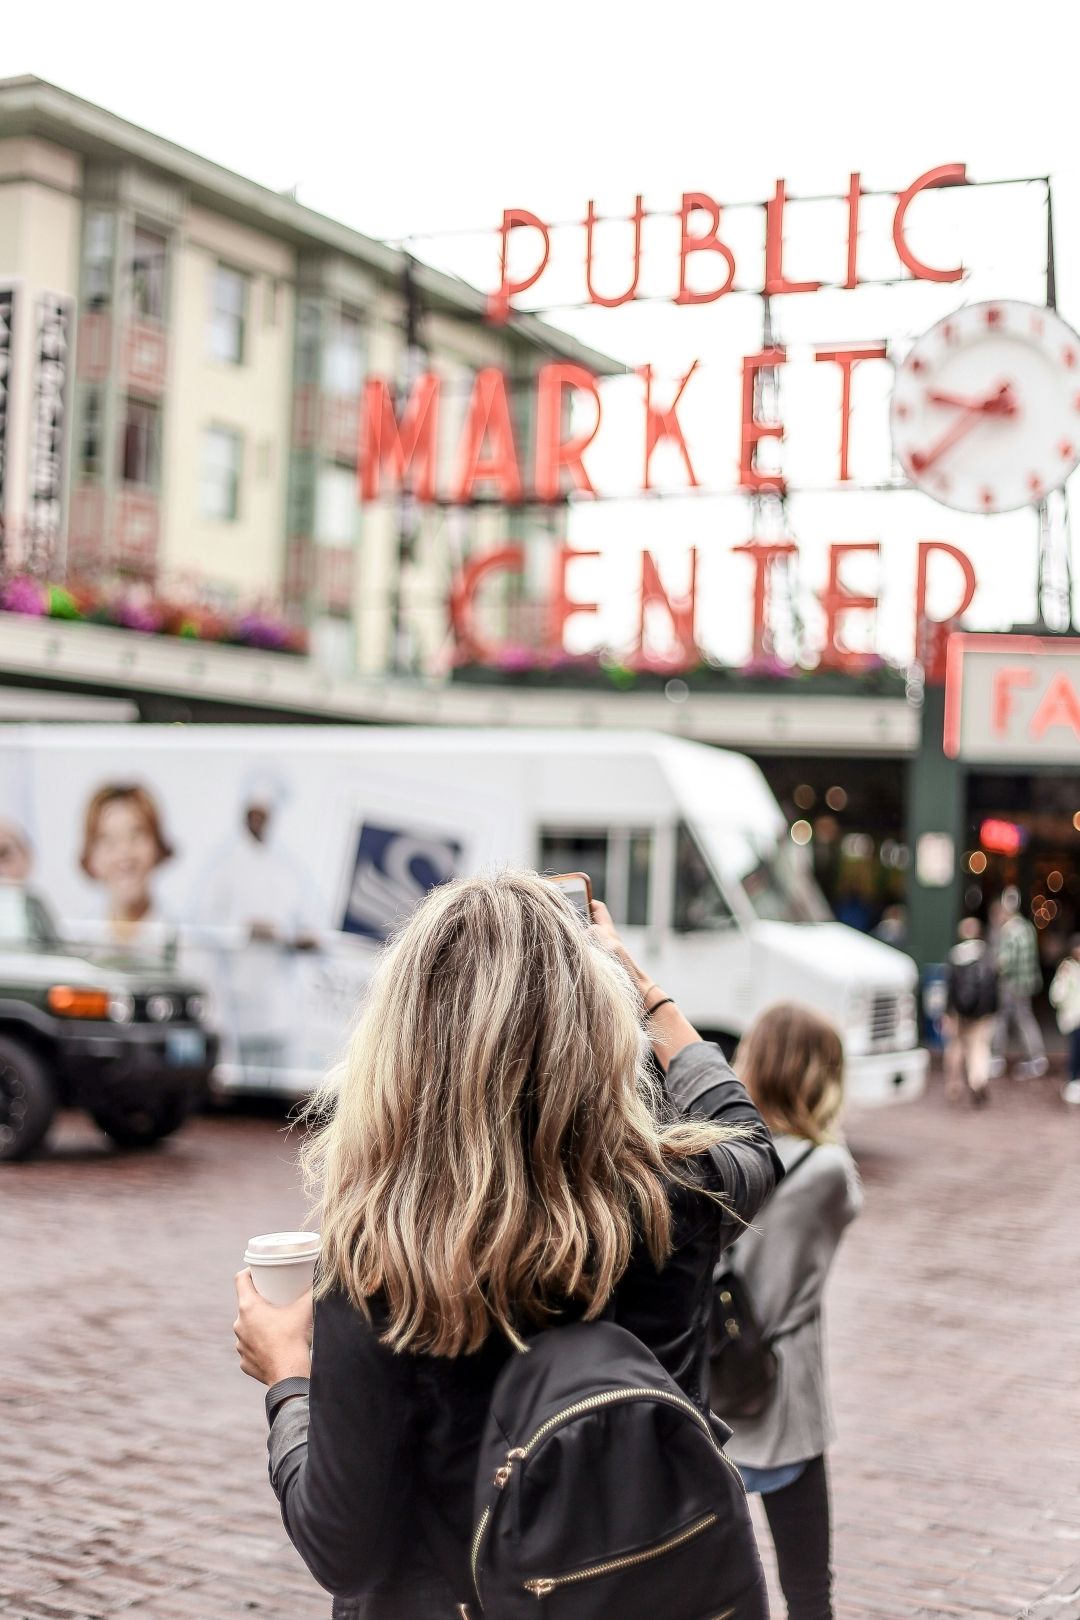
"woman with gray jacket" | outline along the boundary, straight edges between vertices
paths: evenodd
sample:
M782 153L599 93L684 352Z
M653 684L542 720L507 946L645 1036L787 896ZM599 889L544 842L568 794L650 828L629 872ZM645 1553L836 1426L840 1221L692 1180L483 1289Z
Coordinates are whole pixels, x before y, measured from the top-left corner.
M844 1230L861 1209L862 1195L854 1160L834 1131L842 1100L843 1050L838 1032L814 1011L794 1004L781 1004L766 1011L747 1032L736 1060L737 1070L770 1130L786 1176L753 1224L738 1240L726 1263L742 1277L764 1336L771 1342L779 1371L771 1401L756 1419L732 1419L735 1431L728 1447L749 1491L760 1492L773 1539L789 1620L832 1620L831 1530L825 1453L834 1433L824 1362L821 1311L826 1280Z

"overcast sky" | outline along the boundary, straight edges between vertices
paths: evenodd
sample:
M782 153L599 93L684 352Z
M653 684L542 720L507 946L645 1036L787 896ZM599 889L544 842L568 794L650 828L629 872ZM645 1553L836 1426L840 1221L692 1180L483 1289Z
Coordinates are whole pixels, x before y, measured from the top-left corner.
M1059 309L1080 325L1080 174L1073 85L1080 23L1070 0L1013 8L915 0L896 6L779 0L736 9L715 0L660 6L608 0L551 0L541 8L460 3L233 5L192 0L174 11L103 0L91 6L56 0L46 9L9 5L0 30L0 74L34 73L276 189L297 187L300 201L380 237L495 226L508 205L564 220L581 218L589 197L613 214L628 212L639 190L655 209L677 209L683 190L706 190L724 202L767 197L781 175L792 194L843 191L854 168L869 186L901 188L932 165L965 161L973 178L1053 174L1058 232ZM988 627L1033 613L1034 517L961 518L920 497L850 494L792 503L806 592L823 583L828 540L879 539L885 549L879 643L901 657L908 651L915 544L919 538L953 539L969 549L981 578L975 618ZM903 342L958 302L989 293L1039 299L1043 242L1037 196L1002 192L999 215L928 213L920 246L959 250L977 273L965 287L831 295L785 302L778 315L791 345L882 335ZM748 566L729 552L750 530L745 502L728 498L606 508L580 520L574 537L603 548L609 586L630 578L624 555L647 543L667 557L675 584L687 544L698 544L710 582L703 602L707 641L732 658L746 652ZM731 299L702 313L659 305L561 318L595 345L674 377L695 356L712 370L696 418L703 464L714 478L707 398L727 439L714 481L729 482L740 356L758 345L751 301ZM835 462L836 421L808 403L808 423L791 450L812 465ZM868 382L861 401L866 471L879 471L886 387ZM428 242L424 251L481 275L491 247ZM642 459L638 430L628 425L628 448L604 456L608 479L625 485ZM793 222L793 251L813 274L821 224ZM613 242L612 276L625 264Z

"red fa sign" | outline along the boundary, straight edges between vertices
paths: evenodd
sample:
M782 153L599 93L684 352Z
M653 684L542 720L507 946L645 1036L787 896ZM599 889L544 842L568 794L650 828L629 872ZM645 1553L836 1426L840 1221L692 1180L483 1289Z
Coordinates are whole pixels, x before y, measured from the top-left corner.
M947 755L974 762L1008 764L1039 763L1080 764L1080 638L965 634L950 637L947 661L944 748Z

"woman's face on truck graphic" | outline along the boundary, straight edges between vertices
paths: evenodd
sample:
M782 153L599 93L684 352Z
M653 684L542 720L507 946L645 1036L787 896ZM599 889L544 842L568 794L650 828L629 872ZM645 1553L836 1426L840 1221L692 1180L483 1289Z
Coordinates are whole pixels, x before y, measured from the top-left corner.
M121 795L101 805L88 832L85 866L90 875L106 887L114 909L122 915L138 916L151 906L150 877L165 855L157 831L150 818L134 796Z

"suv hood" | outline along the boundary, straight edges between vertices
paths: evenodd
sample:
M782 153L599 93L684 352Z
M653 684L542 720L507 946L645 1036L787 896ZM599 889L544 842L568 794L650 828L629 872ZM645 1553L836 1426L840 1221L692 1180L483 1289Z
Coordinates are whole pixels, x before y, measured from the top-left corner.
M163 989L178 993L196 993L197 986L177 978L170 970L145 963L96 960L59 944L33 949L24 947L0 948L0 988L4 983L65 984L73 986L139 994Z

